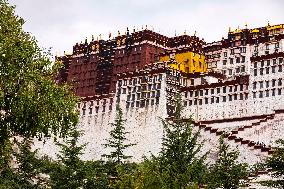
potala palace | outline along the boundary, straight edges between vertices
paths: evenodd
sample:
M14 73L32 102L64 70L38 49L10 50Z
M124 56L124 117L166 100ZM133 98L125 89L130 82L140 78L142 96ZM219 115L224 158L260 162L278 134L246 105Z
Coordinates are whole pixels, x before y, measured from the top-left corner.
M269 25L257 28L229 29L228 36L216 42L208 43L195 36L183 35L170 38L150 30L146 28L140 31L128 31L124 34L118 33L116 37L111 37L107 40L93 38L91 42L86 41L73 45L73 53L56 58L63 62L64 66L57 79L58 83L65 82L74 83L74 92L82 98L77 108L80 112L80 128L85 130L81 140L88 143L84 156L85 159L99 159L106 149L101 145L106 143L111 128L110 123L114 122L116 105L119 104L124 114L126 130L130 132L128 136L129 142L138 144L128 149L126 153L133 156L133 161L141 161L143 155L157 154L160 150L163 133L161 118L170 118L173 114L175 93L181 93L184 105L184 118L192 117L195 129L201 128L201 140L205 141L204 151L210 150L209 158L216 158L218 139L223 132L225 135L225 139L231 146L239 149L241 161L251 164L261 161L272 153L272 149L277 139L284 138L284 70L283 65L284 51L284 24Z

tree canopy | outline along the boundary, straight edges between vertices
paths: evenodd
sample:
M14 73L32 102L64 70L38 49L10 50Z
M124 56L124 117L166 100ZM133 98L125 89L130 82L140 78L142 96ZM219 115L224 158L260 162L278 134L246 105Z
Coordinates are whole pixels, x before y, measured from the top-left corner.
M24 20L15 14L15 7L8 4L6 0L0 0L0 120L0 142L2 146L11 136L36 137L40 138L50 136L51 134L58 135L65 135L69 127L77 124L78 119L78 115L74 108L78 100L71 91L69 86L65 85L58 85L55 80L58 69L61 64L52 62L50 52L42 50L38 45L34 37L23 29Z

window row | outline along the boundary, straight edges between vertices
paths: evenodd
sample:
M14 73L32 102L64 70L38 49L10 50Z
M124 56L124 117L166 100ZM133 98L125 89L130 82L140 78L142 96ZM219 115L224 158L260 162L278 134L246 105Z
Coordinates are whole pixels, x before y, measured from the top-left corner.
M236 67L235 72L236 73L244 73L245 71L245 66L240 66L242 67ZM233 75L233 69L228 69L228 73L229 75ZM223 70L223 74L225 75L226 74L226 70Z
M94 107L89 107L88 109L84 108L82 110L82 114L85 115L87 114L92 115L94 113L96 113L96 115L99 111L100 107L98 106ZM102 106L101 109L103 110L101 110L103 113L107 111L106 108L107 106ZM112 111L112 104L108 106L108 107L108 111Z
M282 88L277 88L279 89L275 89L267 90L263 91L253 92L253 98L261 98L268 97L272 96L272 97L277 95L281 95L282 93Z
M132 94L127 95L127 101L133 101L147 98L151 98L160 97L160 91L158 90L156 91L149 92L145 92L134 94L130 95Z
M156 99L148 99L139 101L127 102L126 104L126 108L134 107L138 108L142 108L150 106L157 105L159 104L159 97L154 98Z
M277 83L278 86L282 86L282 80L281 78L277 80L275 79L270 80L272 81L265 81L253 82L253 88L254 90L258 88L260 89L264 88L264 84L266 88L269 88L271 85L271 87L275 87Z
M245 63L246 59L245 56L240 56L242 57L236 57L235 59L233 58L229 58L229 62L230 64L239 63ZM223 60L223 65L226 65L228 60L226 59Z
M119 87L123 85L123 86L132 85L148 82L154 82L159 81L159 83L162 79L162 74L158 74L160 75L150 76L146 76L135 78L133 78L129 80L128 79L120 80L118 81L118 85Z
M248 94L246 93L242 93L238 94L234 94L226 96L215 97L211 97L202 99L196 99L185 101L184 100L184 105L187 106L195 105L212 104L217 103L230 101L237 100L247 100L248 98Z
M276 58L271 60L270 59L266 60L263 60L259 62L254 62L254 68L257 68L260 63L260 67L271 66L271 65L282 64L283 62L283 58L281 57L277 59Z
M267 74L279 72L283 72L283 67L282 65L278 65L278 66L267 67L265 68L253 69L253 72L254 76Z
M226 86L214 88L209 89L205 89L197 90L193 91L185 92L185 98L190 97L196 97L206 95L220 94L222 92L224 94L226 94L228 92L240 92L248 89L248 86L246 85L232 85L230 86Z
M131 87L123 88L119 88L117 93L120 94L127 94L139 92L148 91L157 90L161 89L161 83L156 83L158 84L151 84L140 86Z

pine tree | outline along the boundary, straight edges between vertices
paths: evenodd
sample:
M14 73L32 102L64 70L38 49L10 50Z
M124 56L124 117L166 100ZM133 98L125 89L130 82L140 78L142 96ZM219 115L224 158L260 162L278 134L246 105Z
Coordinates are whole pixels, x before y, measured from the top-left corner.
M205 169L204 161L207 155L200 156L202 144L197 141L201 130L194 132L191 118L186 119L182 117L182 105L181 96L177 94L176 99L175 113L173 120L162 120L163 125L164 129L164 136L162 140L162 150L160 154L160 169L165 188L184 188L192 186L201 183L203 178L203 174Z
M278 188L284 188L284 141L283 139L279 139L277 142L278 146L279 145L275 150L271 157L267 158L267 159L264 164L266 168L268 168L272 170L272 177L275 179L273 180L262 182L263 185L270 186Z
M125 135L129 133L125 131L125 129L124 124L126 120L123 119L123 114L121 109L118 105L116 108L116 115L115 122L110 124L113 128L114 129L110 131L110 137L107 141L107 142L108 143L103 145L107 148L113 149L112 150L109 154L103 154L102 156L107 158L111 161L110 162L115 164L116 165L120 165L126 161L128 159L132 157L124 154L125 149L126 149L131 146L132 146L136 144L125 144L125 141L127 141L127 139Z
M239 153L237 150L230 150L229 145L224 142L224 139L222 135L219 140L219 147L218 158L215 164L211 167L210 171L210 175L208 177L208 182L209 188L217 188L232 189L236 189L240 187L242 183L241 184L241 180L245 179L248 175L248 165L244 163L238 163L237 160Z
M84 149L85 145L78 145L78 141L80 134L79 130L74 129L69 133L70 137L65 139L64 138L64 143L57 143L57 144L61 149L60 153L58 156L58 162L54 165L53 166L53 170L51 170L50 175L50 184L52 188L69 189L76 189L84 186L84 182L86 182L86 173L84 167L84 163L79 157L82 153L83 148Z

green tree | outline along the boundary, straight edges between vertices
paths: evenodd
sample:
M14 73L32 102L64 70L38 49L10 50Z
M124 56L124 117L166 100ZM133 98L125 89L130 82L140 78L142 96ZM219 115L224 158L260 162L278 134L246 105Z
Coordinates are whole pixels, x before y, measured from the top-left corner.
M163 125L164 129L164 136L162 140L162 150L160 154L160 163L159 168L162 175L163 182L164 188L188 188L193 187L203 182L203 177L205 170L205 166L204 162L207 154L201 156L201 150L202 144L198 141L200 130L194 132L191 118L186 119L182 117L182 104L181 95L176 95L176 101L174 118L171 120L162 120Z
M62 63L53 63L50 59L51 56L49 51L44 51L38 47L37 42L29 33L24 31L22 27L25 21L15 14L15 7L8 4L6 0L0 0L0 174L1 178L7 178L7 182L13 181L12 177L18 177L12 174L16 172L11 166L14 151L12 137L31 138L36 137L40 139L52 136L65 136L70 126L78 124L78 114L75 110L75 106L77 102L77 97L71 92L71 88L65 84L59 85L54 80Z
M57 144L61 149L58 155L58 160L54 161L50 159L46 159L44 164L41 169L43 173L50 176L48 183L49 187L57 189L75 189L79 188L90 189L94 188L99 189L107 189L109 183L106 175L104 174L106 170L103 163L99 161L83 161L80 157L83 153L86 144L81 145L77 144L82 133L75 128L73 128L68 134L69 137L64 139L63 142L57 142Z
M264 164L265 167L271 169L272 173L272 178L274 178L273 180L267 181L262 182L263 185L270 186L278 188L284 188L284 141L283 139L279 139L277 142L278 146L279 145L275 150L271 157L267 158Z
M103 154L102 156L107 158L111 161L110 162L115 164L116 165L120 165L126 161L128 159L132 157L124 154L125 149L126 149L131 146L132 146L136 144L126 144L127 139L125 135L129 133L125 131L125 129L124 125L125 121L123 118L123 114L121 109L118 105L116 108L116 115L115 122L111 124L113 128L114 129L110 131L110 137L107 141L107 144L104 144L105 148L109 148L113 150L108 154Z
M235 189L239 188L242 184L241 180L245 179L248 175L248 165L244 163L238 163L237 160L239 153L237 150L230 150L229 145L224 142L224 139L222 135L219 140L219 147L218 158L215 164L211 167L209 176L208 177L208 182L209 188L218 188L231 189Z
M0 141L1 147L13 136L20 136L28 138L32 137L36 137L40 138L54 134L66 135L68 128L72 125L76 125L78 121L78 114L75 110L77 99L71 91L69 86L65 85L58 85L55 81L55 77L61 64L59 63L53 63L50 59L50 53L44 51L38 47L37 42L29 33L23 31L22 27L24 23L23 19L15 15L14 7L9 5L5 0L1 0L0 3L0 117Z

